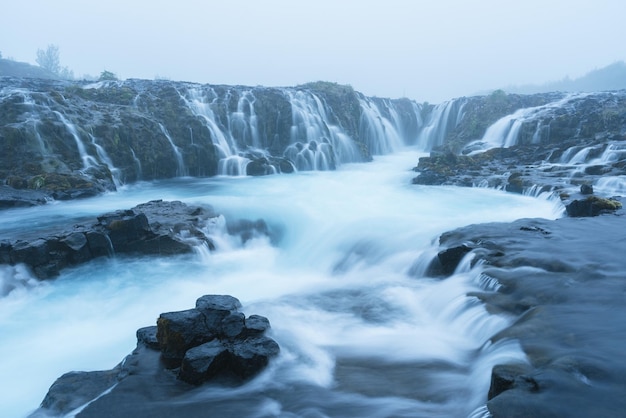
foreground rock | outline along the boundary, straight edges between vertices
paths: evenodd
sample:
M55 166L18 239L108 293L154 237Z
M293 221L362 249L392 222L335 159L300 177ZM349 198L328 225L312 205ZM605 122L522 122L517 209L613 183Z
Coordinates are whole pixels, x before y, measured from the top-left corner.
M0 241L0 264L16 265L21 264L28 266L36 277L44 279L56 276L65 267L82 263L98 257L117 254L170 255L188 253L192 251L194 246L205 242L211 249L213 245L202 230L209 222L217 217L211 207L190 206L178 201L167 202L158 200L139 205L129 210L120 210L99 216L95 222L86 222L65 230L48 230L25 233L22 237Z
M32 416L63 415L93 400L81 413L81 417L163 416L176 409L176 398L192 391L195 386L208 382L232 387L243 384L263 371L271 359L279 354L280 348L276 342L265 335L270 326L268 319L258 315L246 316L239 311L241 304L235 297L224 295L205 295L198 299L195 308L186 311L162 313L154 326L143 328L137 331L137 349L114 369L107 371L67 373L58 379L51 387L40 407ZM166 406L170 412L153 412Z
M626 361L623 355L622 342L626 340L626 327L622 324L626 313L624 298L626 262L623 255L626 238L626 216L621 208L616 214L585 218L565 218L556 220L524 219L509 224L497 223L468 226L442 235L440 239L442 249L430 273L448 274L469 251L474 254L474 263L483 260L483 278L500 285L498 291L481 291L472 294L483 301L490 312L516 316L517 321L491 339L494 343L504 339L514 339L519 341L528 358L528 364L505 364L494 366L487 406L493 417L566 416L621 416L626 408L626 400L623 396L626 386ZM440 265L444 262L450 263L445 269Z

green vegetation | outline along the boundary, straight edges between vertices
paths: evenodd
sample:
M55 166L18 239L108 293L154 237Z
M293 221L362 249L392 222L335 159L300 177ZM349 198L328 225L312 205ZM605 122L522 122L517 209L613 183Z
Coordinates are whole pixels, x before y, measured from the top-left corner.
M296 87L300 88L312 90L316 92L328 94L339 95L354 94L354 90L352 86L339 84L335 82L319 81L303 84Z
M612 199L602 198L595 196L589 196L586 200L594 206L601 210L614 211L618 209L623 208L621 202Z
M105 70L101 72L101 73L98 80L101 81L114 81L118 80L118 78L116 74L112 72Z
M74 79L74 73L67 67L61 67L60 62L60 53L58 45L49 44L45 50L39 49L37 51L36 63L42 68L58 76L63 79Z

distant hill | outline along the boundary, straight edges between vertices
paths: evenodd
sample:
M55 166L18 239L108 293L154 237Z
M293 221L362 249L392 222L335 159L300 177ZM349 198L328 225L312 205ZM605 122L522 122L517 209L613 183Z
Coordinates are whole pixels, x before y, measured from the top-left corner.
M626 89L626 63L619 61L602 68L596 69L579 78L573 79L567 77L560 81L550 82L540 85L509 86L501 89L509 93L530 94L559 91L566 92L590 92L616 90Z
M0 76L20 77L29 78L54 79L59 79L58 76L40 67L32 65L31 64L4 59L0 59Z

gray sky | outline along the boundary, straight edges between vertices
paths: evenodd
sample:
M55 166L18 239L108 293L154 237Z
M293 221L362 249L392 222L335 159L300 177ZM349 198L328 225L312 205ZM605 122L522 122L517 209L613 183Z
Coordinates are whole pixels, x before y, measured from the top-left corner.
M0 20L0 53L19 61L34 63L37 49L56 43L60 50L61 65L69 67L76 76L99 75L105 68L123 78L161 78L217 84L288 86L320 80L349 84L365 94L392 98L405 96L420 101L440 102L447 99L505 86L555 81L567 76L575 78L619 60L626 60L626 0L485 0L481 1L443 0L300 0L175 0L108 0L102 1L72 0L4 0Z

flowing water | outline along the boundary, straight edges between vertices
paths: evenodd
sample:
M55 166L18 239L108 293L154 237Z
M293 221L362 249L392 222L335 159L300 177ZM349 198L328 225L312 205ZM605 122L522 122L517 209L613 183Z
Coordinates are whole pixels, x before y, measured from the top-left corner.
M118 192L87 200L52 203L43 207L7 210L0 219L0 237L13 237L25 228L34 229L54 224L70 225L110 210L128 208L151 199L180 200L192 204L210 204L223 216L208 229L218 248L213 253L201 248L194 254L167 258L106 258L63 271L57 280L36 282L21 268L1 267L0 279L17 287L0 300L0 401L3 417L23 417L38 406L54 379L71 370L100 370L112 368L135 348L135 329L153 324L161 312L189 309L202 294L230 294L240 299L245 313L268 316L272 325L271 336L281 345L281 354L264 373L241 389L199 389L192 395L212 402L239 405L235 416L332 417L467 416L485 404L492 365L512 359L525 359L515 340L491 346L489 338L510 323L510 318L488 314L478 300L466 294L473 290L495 288L480 275L480 269L461 266L453 277L443 280L423 277L427 263L436 253L436 238L441 232L472 223L511 220L526 217L557 218L560 209L549 201L487 189L414 186L410 184L418 153L410 150L376 158L371 164L344 164L337 170L254 177L185 178L126 186ZM244 243L226 233L226 224L239 219L265 219L272 237L256 237Z

